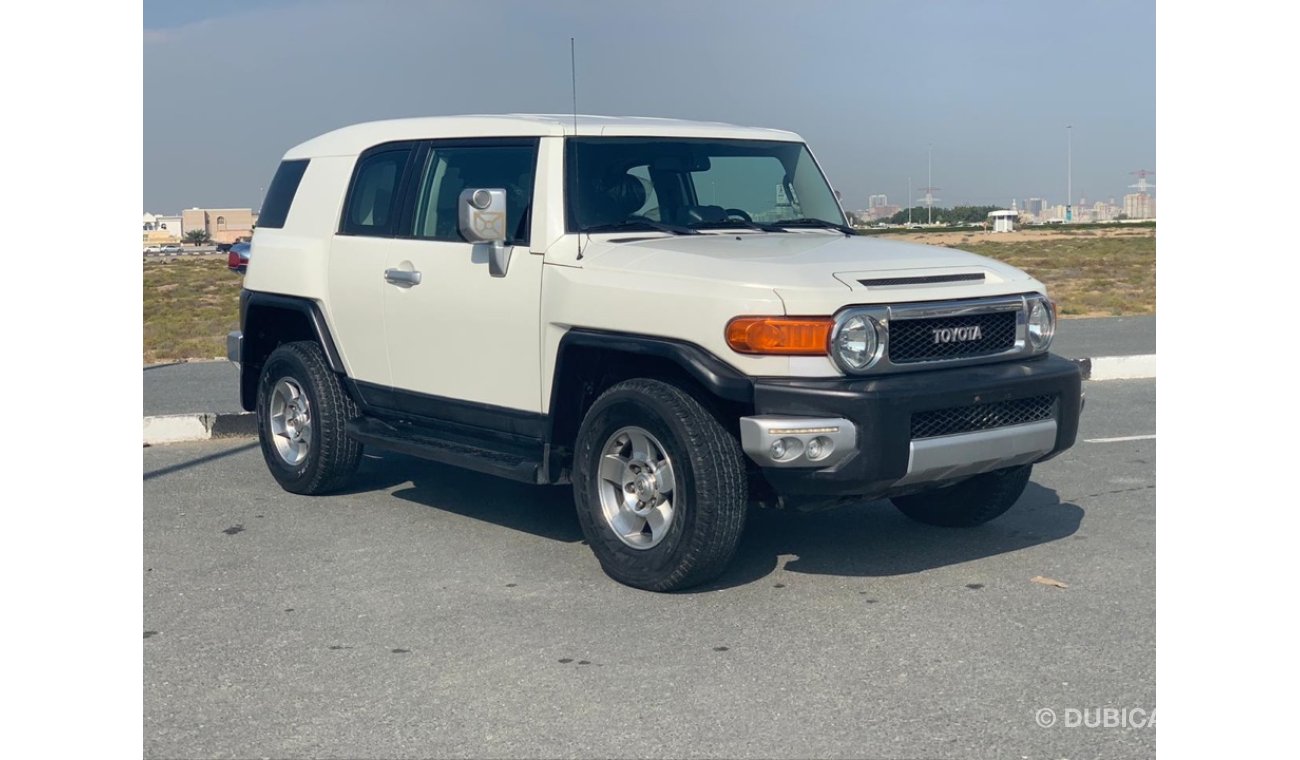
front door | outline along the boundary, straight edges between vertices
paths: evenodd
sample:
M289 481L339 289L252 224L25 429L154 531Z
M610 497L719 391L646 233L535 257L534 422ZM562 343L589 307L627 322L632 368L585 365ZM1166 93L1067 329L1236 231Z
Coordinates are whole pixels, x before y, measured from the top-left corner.
M538 324L543 256L529 253L530 217L539 141L535 138L432 141L424 152L410 187L413 202L406 202L396 239L392 240L386 267L406 278L385 287L384 309L389 362L394 390L404 409L416 415L521 432L515 422L540 412L540 330ZM488 268L488 246L468 244L459 234L457 201L465 188L502 188L507 193L507 245L514 246L506 276L493 278Z

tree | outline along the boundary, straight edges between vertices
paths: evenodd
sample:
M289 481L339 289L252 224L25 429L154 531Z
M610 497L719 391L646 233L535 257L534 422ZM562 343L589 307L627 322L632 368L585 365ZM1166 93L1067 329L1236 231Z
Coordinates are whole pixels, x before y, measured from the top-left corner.
M204 230L197 229L186 232L184 237L185 241L197 246L205 243L210 242L211 238L208 232Z
M921 224L925 224L928 218L932 218L935 224L977 224L984 223L989 212L1000 209L996 206L957 206L953 208L946 208L936 207L929 211L923 206L914 206L911 210L911 222ZM909 214L907 209L903 209L885 221L891 224L903 224L907 222Z

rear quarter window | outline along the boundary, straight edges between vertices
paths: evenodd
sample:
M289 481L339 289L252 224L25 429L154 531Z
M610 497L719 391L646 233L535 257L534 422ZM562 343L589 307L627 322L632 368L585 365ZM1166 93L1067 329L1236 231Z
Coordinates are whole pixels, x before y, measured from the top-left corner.
M309 162L308 158L282 161L273 178L261 208L257 222L258 228L283 228L295 195Z

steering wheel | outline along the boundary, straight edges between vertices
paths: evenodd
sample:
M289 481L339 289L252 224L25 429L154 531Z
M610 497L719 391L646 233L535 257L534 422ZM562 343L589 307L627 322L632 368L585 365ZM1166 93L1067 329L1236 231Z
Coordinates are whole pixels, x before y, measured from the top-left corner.
M741 209L735 208L724 209L724 213L728 218L732 216L737 216L741 218L746 222L753 223L752 217L748 213Z

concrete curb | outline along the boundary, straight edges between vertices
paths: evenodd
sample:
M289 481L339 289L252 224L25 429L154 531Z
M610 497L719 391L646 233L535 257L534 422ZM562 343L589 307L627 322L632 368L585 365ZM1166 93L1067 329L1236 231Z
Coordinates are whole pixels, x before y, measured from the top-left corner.
M1081 367L1084 380L1103 381L1109 380L1152 379L1156 378L1156 354L1142 355L1086 358L1073 360Z
M257 436L256 416L251 413L200 413L196 414L149 416L143 417L143 428L144 446L221 438Z
M177 415L147 416L143 419L144 446L237 437L255 437L257 433L256 416L252 413L198 413ZM1072 360L1081 367L1084 380L1099 381L1137 379L1154 379L1156 375L1156 354L1145 355L1089 358Z

